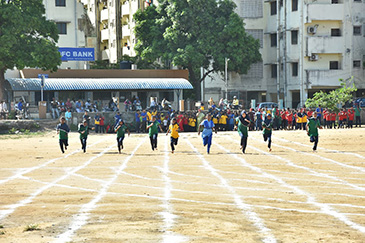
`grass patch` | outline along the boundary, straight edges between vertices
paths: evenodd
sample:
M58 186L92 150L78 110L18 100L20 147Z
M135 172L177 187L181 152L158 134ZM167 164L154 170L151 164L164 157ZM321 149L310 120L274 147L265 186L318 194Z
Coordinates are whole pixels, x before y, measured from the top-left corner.
M5 235L5 232L4 231L0 231L0 235Z
M29 224L29 226L28 224L24 230L25 231L33 231L40 230L40 228L38 224Z
M10 133L9 131L9 134L0 134L0 140L11 139L31 138L32 137L42 136L46 134L48 132L46 131L31 132L27 129L23 131L25 132Z

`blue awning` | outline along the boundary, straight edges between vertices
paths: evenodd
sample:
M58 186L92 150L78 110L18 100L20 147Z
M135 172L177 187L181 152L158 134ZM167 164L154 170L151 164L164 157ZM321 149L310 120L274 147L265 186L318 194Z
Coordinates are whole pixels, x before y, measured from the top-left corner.
M193 87L188 80L181 78L153 78L149 79L147 78L110 78L102 79L72 78L47 78L45 81L44 91L56 91L89 90L172 90L193 89ZM35 78L29 79L15 78L7 79L13 91L41 91L41 79Z

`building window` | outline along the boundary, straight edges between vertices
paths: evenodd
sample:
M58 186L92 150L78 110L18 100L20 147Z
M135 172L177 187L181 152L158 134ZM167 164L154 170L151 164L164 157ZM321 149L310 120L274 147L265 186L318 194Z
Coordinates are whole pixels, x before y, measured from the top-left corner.
M298 10L298 0L292 0L292 10L293 12Z
M297 30L293 30L292 32L291 30L291 44L293 45L297 45L298 43L298 32Z
M338 70L339 68L339 62L337 61L330 61L330 70Z
M66 5L66 0L56 0L55 2L55 6L60 7L65 7Z
M276 47L277 45L277 34L276 33L274 34L270 34L271 42L271 47Z
M293 77L297 77L298 75L298 63L292 63L292 75Z
M273 78L277 78L277 64L273 64L272 66L271 64L271 77Z
M271 2L270 5L271 11L271 15L276 15L277 13L277 2L275 1L273 2Z
M331 29L331 36L341 36L341 30L336 28L337 29Z
M332 4L338 4L339 2L339 0L332 0Z
M361 66L361 61L359 60L354 60L353 63L353 68L360 68Z
M57 25L59 33L60 34L66 35L67 33L67 23L63 22L57 22Z
M354 26L353 29L353 35L358 36L362 35L361 34L361 26Z

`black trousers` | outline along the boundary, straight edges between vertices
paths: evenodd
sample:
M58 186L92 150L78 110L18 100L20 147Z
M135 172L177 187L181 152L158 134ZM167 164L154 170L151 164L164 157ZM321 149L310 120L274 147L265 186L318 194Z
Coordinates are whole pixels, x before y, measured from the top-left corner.
M85 154L86 150L87 142L87 137L85 138L80 139L82 147L82 149L84 152Z
M317 150L318 140L319 142L319 137L317 136L310 136L310 142L314 143L313 149L314 151Z
M355 123L356 127L358 126L361 127L361 116L355 116L356 124Z
M271 136L273 134L263 134L263 137L265 142L268 141L268 148L271 148L271 141L272 143Z
M123 150L123 141L125 137L124 136L117 138L118 150L119 151L121 151L121 147Z
M156 134L158 133L154 134L151 136L150 137L150 141L152 149L152 150L156 150L154 149L157 148L157 138L158 134Z
M64 146L67 147L68 145L68 139L59 139L59 142L60 148L62 152L63 154L64 152Z
M245 153L245 150L247 146L247 137L246 137L242 135L241 136L241 140L242 152Z
M176 150L175 149L175 147L178 143L178 138L175 138L171 137L171 143L170 143L172 151Z

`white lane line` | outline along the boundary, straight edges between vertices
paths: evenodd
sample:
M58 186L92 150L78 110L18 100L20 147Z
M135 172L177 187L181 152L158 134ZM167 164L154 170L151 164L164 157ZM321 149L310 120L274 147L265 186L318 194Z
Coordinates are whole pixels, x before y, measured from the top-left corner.
M76 167L61 177L58 177L60 178L54 180L46 185L42 187L33 193L28 197L20 201L15 204L4 206L4 208L8 208L8 210L4 210L0 212L0 220L4 219L6 217L15 211L15 209L16 209L32 202L34 198L35 198L42 193L48 189L57 185L61 181L65 179L77 171L78 171L84 168L89 165L92 161L102 156L114 146L111 146L105 149L97 155L91 158L82 165Z
M300 195L306 196L308 204L311 204L321 209L319 210L324 213L334 217L352 228L357 230L365 234L365 227L355 223L350 220L342 213L337 212L337 211L327 204L323 203L317 202L315 197L296 186L290 185L280 178L274 175L268 173L264 171L260 168L252 165L246 162L243 158L231 153L231 151L216 143L214 143L224 151L228 153L233 157L240 161L243 166L250 168L254 171L262 174L269 178L274 180L278 183L286 187L291 189L295 192Z
M275 238L272 234L270 229L265 226L263 220L254 211L252 206L243 202L241 198L237 193L234 187L230 186L226 179L225 179L218 173L216 169L211 166L211 165L197 149L192 145L190 141L186 139L186 141L201 160L206 170L207 170L213 175L219 179L221 183L231 194L233 198L236 205L243 213L254 225L258 229L260 233L263 237L262 241L266 243L271 242L277 242Z
M350 165L339 162L332 159L327 158L316 154L300 151L291 148L289 149L294 150L297 152L304 153L310 155L314 157L317 157L322 159L336 164L341 166L353 169L358 170L365 173L365 168L357 166ZM356 153L344 152L339 151L335 150L332 150L321 148L327 151L329 151L337 153L354 155L360 158L365 159L365 157L357 154ZM310 147L312 146L296 142L290 141L289 141L285 139L278 138L279 141L283 141L288 143L292 143L303 147Z
M82 205L82 206L78 213L73 219L67 231L57 236L58 239L54 242L67 242L72 240L72 237L76 231L86 224L89 219L90 212L97 207L97 203L105 196L108 194L108 190L111 185L117 180L121 173L127 166L129 161L134 155L139 148L145 141L147 139L143 139L135 148L132 152L124 161L113 176L112 178L102 184L102 187L99 192L89 203ZM116 145L112 146L113 147Z
M176 243L189 241L187 237L177 234L172 231L172 226L173 227L178 216L174 214L174 210L171 204L171 196L173 188L169 174L170 173L169 164L170 161L168 145L168 140L166 137L165 142L165 149L164 162L162 170L163 173L162 176L164 183L164 194L161 207L165 210L159 213L162 217L164 222L162 229L164 233L162 237L164 243L169 243L173 242Z
M251 148L257 151L266 155L271 156L283 161L288 165L292 167L308 171L309 172L314 175L334 180L339 182L346 186L351 187L357 190L364 191L365 191L365 188L348 182L337 177L326 174L319 172L316 171L304 166L298 165L294 163L290 160L274 154L266 152L262 150L252 146L248 146ZM281 148L290 150L294 152L298 152L306 154L309 154L307 153L298 151L294 149L284 146L276 144L273 144L273 146L276 146ZM263 142L256 139L254 139L255 141L263 143Z
M0 184L2 184L10 181L15 179L22 178L20 177L35 170L40 169L58 160L68 158L68 157L77 153L81 151L81 149L78 149L74 151L61 157L55 158L48 161L40 165L28 168L23 168L19 170L12 176L5 179L0 180ZM88 146L88 148L100 143L101 142L105 140L106 139L103 139Z

